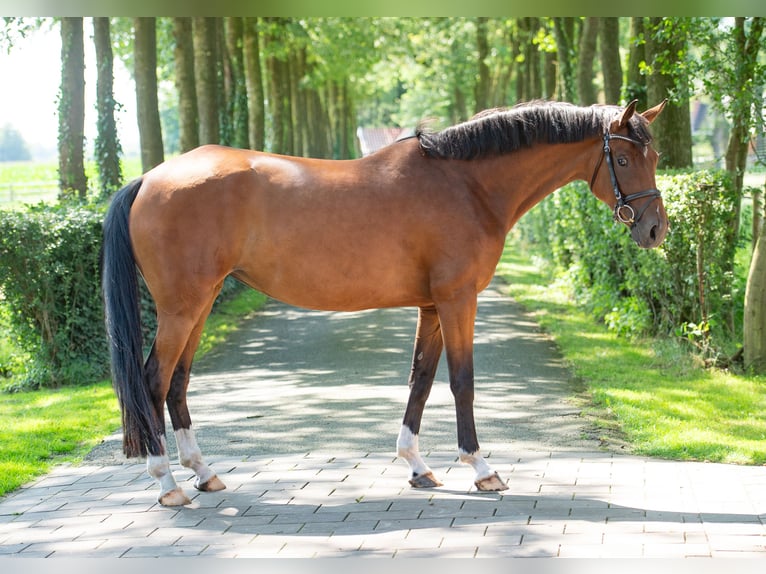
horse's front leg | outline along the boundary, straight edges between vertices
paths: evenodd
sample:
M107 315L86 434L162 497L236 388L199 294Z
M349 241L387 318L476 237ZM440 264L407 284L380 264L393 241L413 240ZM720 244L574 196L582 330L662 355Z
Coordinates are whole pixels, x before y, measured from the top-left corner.
M450 380L450 387L455 400L459 457L461 462L471 465L476 473L474 483L478 490L487 491L500 491L509 488L497 472L493 470L481 454L476 432L473 408L474 394L473 341L477 300L474 294L437 306L446 350Z
M432 386L443 345L439 320L435 308L419 308L418 321L413 356L411 373L409 379L410 395L397 442L397 454L408 463L410 470L410 484L417 488L437 487L443 484L434 477L432 471L420 456L418 440L423 411Z

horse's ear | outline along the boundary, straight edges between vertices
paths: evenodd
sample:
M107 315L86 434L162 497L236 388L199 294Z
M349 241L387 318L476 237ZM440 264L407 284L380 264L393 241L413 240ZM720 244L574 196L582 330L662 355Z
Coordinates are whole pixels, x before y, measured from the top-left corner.
M666 97L661 103L652 108L645 111L641 114L651 124L662 111L669 100Z
M621 115L619 122L619 128L623 128L627 126L631 117L635 114L636 105L638 101L634 99L626 106Z

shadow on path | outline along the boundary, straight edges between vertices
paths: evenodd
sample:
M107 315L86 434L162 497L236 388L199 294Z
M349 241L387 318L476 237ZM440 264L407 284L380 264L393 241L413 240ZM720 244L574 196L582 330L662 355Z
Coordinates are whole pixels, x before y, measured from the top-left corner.
M407 386L417 315L415 308L388 309L349 313L337 313L302 310L271 300L257 315L245 322L235 334L194 366L189 393L189 408L203 454L240 456L307 452L317 449L340 454L350 451L392 453L408 396ZM502 294L503 285L495 281L480 297L475 340L476 395L475 409L479 439L485 453L494 448L595 448L595 441L584 439L584 424L576 407L566 401L573 393L571 376L552 343L512 300ZM454 403L449 389L446 360L443 355L423 420L420 449L448 453L456 452ZM120 452L120 437L115 434L86 457L87 462L111 464L125 459Z

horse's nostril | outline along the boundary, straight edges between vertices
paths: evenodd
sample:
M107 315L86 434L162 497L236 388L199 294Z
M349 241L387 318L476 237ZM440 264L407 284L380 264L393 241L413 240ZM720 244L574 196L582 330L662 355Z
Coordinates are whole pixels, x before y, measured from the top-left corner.
M649 234L651 239L654 241L657 237L657 225L653 225L651 229Z

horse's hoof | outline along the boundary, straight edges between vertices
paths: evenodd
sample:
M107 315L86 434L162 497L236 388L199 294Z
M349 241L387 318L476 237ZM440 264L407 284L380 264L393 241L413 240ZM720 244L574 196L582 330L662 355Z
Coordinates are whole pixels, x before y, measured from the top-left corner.
M502 480L496 471L494 474L488 477L475 481L476 488L480 491L503 491L509 488L506 483Z
M432 472L428 472L423 474L415 476L409 481L410 485L415 488L429 488L438 487L444 485L440 481L435 478Z
M213 492L222 490L226 488L225 484L216 476L218 475L214 475L204 483L200 483L198 479L195 483L195 488L200 491L207 492Z
M161 495L158 500L161 505L170 507L177 506L183 506L191 504L191 500L186 496L181 488L177 488Z

